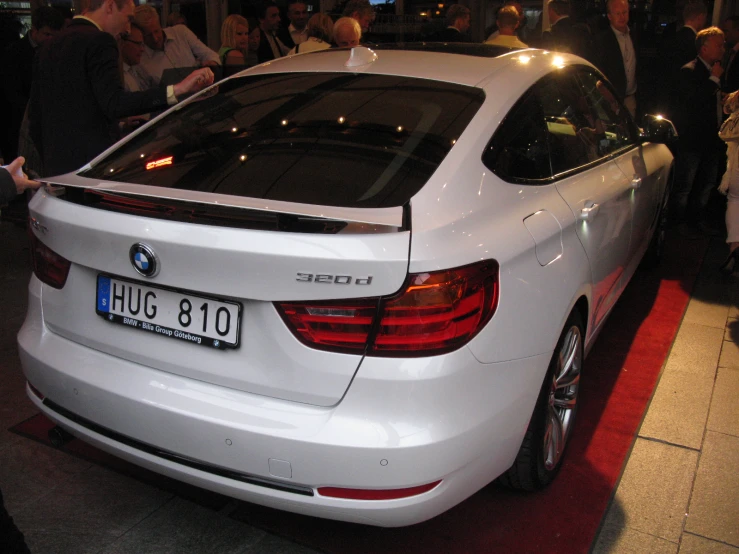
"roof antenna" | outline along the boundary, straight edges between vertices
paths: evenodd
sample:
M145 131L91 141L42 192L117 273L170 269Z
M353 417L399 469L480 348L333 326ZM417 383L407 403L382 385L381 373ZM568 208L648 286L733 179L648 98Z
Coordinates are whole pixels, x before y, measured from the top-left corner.
M378 55L372 50L363 46L352 47L350 57L344 64L345 67L356 67L366 65L376 61Z

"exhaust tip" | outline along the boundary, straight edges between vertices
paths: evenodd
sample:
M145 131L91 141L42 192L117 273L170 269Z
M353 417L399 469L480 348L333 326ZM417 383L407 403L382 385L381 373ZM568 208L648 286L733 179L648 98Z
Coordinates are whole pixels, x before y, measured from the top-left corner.
M57 448L60 448L75 438L72 434L68 432L59 426L57 426L48 431L48 437L53 446Z

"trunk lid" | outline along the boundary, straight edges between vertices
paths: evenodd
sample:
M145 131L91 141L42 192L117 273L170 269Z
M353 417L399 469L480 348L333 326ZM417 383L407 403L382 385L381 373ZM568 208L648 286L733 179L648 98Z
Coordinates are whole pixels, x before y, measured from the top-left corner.
M406 278L410 232L398 227L335 218L343 209L325 207L323 221L339 222L339 233L284 232L202 225L113 212L75 203L44 192L36 195L30 206L34 232L40 241L73 264L66 284L60 291L45 285L42 298L44 318L49 330L86 346L154 368L222 386L278 398L326 406L339 402L363 356L312 350L298 341L282 320L273 302L386 296L399 290ZM211 300L211 322L219 302L238 307L238 345L234 348L219 348L173 336L111 322L96 311L98 276L132 287L124 302L131 302L131 291L155 292L160 312L178 310L177 300L189 299L193 317L204 300ZM142 242L155 253L160 270L151 278L137 273L130 255L131 246ZM366 209L364 220L394 220L386 213L374 214ZM175 305L167 306L160 291L172 293ZM298 204L290 210L292 215L302 215ZM130 308L137 308L142 296L137 299ZM136 319L148 319L140 313Z

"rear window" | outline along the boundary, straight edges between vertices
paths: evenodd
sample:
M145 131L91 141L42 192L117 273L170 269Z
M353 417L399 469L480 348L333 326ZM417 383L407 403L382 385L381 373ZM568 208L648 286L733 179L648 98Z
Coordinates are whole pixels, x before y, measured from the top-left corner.
M484 92L476 88L427 80L393 76L322 73L295 73L241 77L220 84L217 94L179 108L81 174L91 178L247 197L321 205L368 208L402 206L420 189L436 169L484 101Z

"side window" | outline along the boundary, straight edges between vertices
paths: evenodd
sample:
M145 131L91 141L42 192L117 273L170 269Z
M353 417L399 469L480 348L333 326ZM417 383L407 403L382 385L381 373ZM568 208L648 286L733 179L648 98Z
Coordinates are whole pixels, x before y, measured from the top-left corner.
M550 178L552 174L547 141L547 130L535 86L523 98L505 117L483 154L483 163L502 179L510 181L537 181Z
M579 68L576 74L576 78L591 111L598 122L599 138L599 151L600 155L606 155L634 143L633 127L627 111L619 101L607 82L601 79L600 75L588 68Z
M588 164L602 156L604 132L598 118L571 72L566 71L556 74L546 81L541 88L541 102L547 127L553 171L555 175L569 171Z

